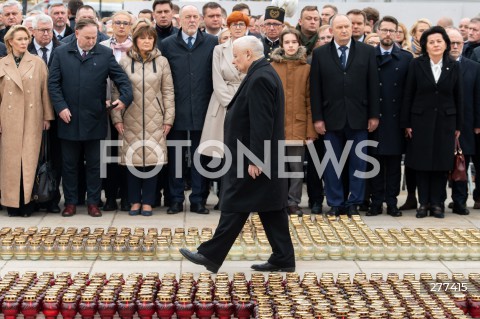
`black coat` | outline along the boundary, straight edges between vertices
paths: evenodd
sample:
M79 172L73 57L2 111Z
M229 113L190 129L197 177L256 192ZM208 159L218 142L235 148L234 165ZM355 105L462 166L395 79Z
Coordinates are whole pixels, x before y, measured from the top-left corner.
M51 54L50 52L50 57L48 61L48 67L50 67L54 57L56 50L56 48L62 45L64 45L65 44L61 42L54 36L53 36L52 40L53 42L53 46ZM34 38L32 38L32 40L28 46L28 48L27 48L30 53L34 55L38 55L38 53L35 47L34 42Z
M166 28L162 28L158 27L159 26L155 24L155 28L157 32L157 46L160 50L161 48L161 42L168 37L172 35L177 34L179 29L175 27L172 24L170 27Z
M162 55L168 59L172 73L174 83L175 99L175 121L173 127L174 130L189 130L200 131L202 130L208 105L213 91L212 68L213 49L218 43L217 37L198 31L196 41L190 50L182 37L182 32L180 29L177 33L165 39L161 43L161 49Z
M7 51L6 46L4 43L0 42L0 57L5 57L7 55Z
M60 41L67 44L73 42L77 43L76 42L76 37L75 33L73 33L65 37ZM105 34L99 31L98 30L96 42L97 44L105 40L109 39L108 35Z
M131 104L133 98L132 87L128 77L116 61L111 49L107 47L97 44L89 52L84 61L80 55L76 41L57 48L50 68L48 86L52 104L57 114L68 107L72 115L71 122L67 124L61 120L58 121L58 136L63 139L77 141L104 139L107 133L107 121L106 96L107 80L108 76L115 83L120 93L120 100L127 106Z
M334 41L313 50L312 63L310 77L310 84L312 115L313 121L325 121L326 131L333 131L342 130L348 122L350 129L368 129L368 119L379 118L379 84L374 47L352 40L347 61L346 70L342 68Z
M394 45L390 55L382 55L379 45L376 48L376 58L378 69L380 97L380 119L378 128L371 134L370 138L379 142L378 146L372 149L372 154L385 155L400 155L404 153L405 143L404 129L400 127L400 113L403 102L404 87L409 65L414 56L411 53Z
M448 57L444 57L441 75L437 84L435 82L428 55L415 58L410 64L405 89L404 103L401 114L401 128L412 128L412 138L407 140L406 157L406 165L416 170L423 171L450 171L453 166L455 139L455 130L461 130L463 123L463 105L462 82L459 64Z
M475 155L475 139L474 128L480 128L480 64L476 63L469 59L462 57L460 61L460 71L462 75L464 106L464 121L460 137L460 144L464 154L469 155Z
M232 155L232 166L222 178L221 197L220 207L222 211L241 212L263 212L283 209L287 204L288 195L286 178L278 179L278 141L284 140L284 94L281 81L278 75L266 59L260 59L252 64L233 99L227 107L224 129L224 141L226 148L230 150ZM271 179L263 173L254 180L248 174L248 166L251 162L243 156L244 162L240 168L243 178L238 178L237 141L239 141L244 145L258 158L263 162L265 161L264 149L264 141L271 141L271 151L266 155L271 157Z

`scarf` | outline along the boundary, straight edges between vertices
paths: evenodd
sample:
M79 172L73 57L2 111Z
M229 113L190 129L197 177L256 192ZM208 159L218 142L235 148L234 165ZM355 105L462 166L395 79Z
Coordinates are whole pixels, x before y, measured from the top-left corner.
M302 33L300 25L297 25L296 29L300 32L302 45L306 47L307 51L307 55L310 55L313 50L316 43L318 39L318 33L315 33L313 36L309 37Z
M412 40L412 52L414 55L414 57L417 57L421 55L421 47L419 41L417 41L414 37Z
M116 52L120 51L122 53L122 57L125 56L129 49L132 47L133 43L130 36L122 43L117 43L115 38L113 36L111 39L110 46L113 51Z
M16 56L12 54L16 65L17 67L18 68L24 55L25 54L21 54L21 56L20 57L16 57Z

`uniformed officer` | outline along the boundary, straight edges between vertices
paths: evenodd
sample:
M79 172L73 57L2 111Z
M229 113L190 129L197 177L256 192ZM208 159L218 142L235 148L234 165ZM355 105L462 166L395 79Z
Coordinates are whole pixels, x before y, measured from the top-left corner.
M270 56L274 49L278 48L280 45L279 43L280 35L284 27L285 10L281 8L273 6L268 6L265 11L264 30L265 35L263 39L264 51L265 56L270 63L271 61Z

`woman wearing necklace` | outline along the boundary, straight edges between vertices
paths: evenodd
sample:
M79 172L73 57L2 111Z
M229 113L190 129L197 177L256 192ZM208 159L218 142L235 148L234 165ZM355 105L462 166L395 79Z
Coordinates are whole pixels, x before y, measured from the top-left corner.
M11 27L5 36L5 43L7 47L8 55L0 61L0 178L1 200L2 205L7 207L8 215L29 217L33 211L33 206L31 198L42 138L42 131L50 128L50 121L54 119L54 115L47 88L48 71L44 62L40 57L30 54L27 50L31 37L26 27L17 25Z

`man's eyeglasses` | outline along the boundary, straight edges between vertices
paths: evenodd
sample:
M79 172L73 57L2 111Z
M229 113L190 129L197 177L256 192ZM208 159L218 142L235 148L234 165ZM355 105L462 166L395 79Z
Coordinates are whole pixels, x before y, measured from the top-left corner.
M278 23L264 23L264 26L267 27L273 27L271 26L275 27L279 27L283 25L284 24Z
M123 26L127 26L131 25L131 23L126 21L115 21L112 23L118 26L123 25Z
M390 29L379 29L379 31L383 34L388 34L388 33L392 34L396 34L397 32L396 30Z
M53 29L47 28L43 29L35 29L38 31L43 34L45 33L49 33L53 31Z

